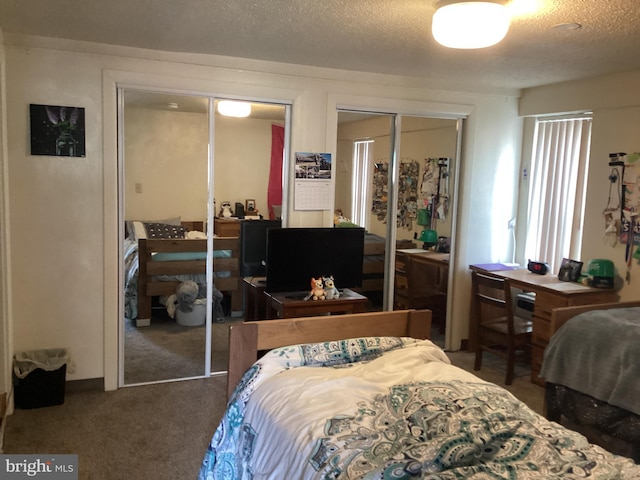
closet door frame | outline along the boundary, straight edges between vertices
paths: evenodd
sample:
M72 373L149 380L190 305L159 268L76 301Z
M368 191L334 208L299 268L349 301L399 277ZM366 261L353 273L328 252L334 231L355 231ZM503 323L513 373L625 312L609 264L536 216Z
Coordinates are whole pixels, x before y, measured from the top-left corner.
M456 230L459 195L459 181L462 164L461 159L464 122L473 111L473 107L469 105L399 100L395 99L370 97L359 97L331 94L329 98L327 122L327 144L337 146L338 112L343 111L393 116L391 132L390 172L388 190L388 218L396 218L399 183L400 161L397 157L399 150L403 116L410 116L456 120L456 167L451 186L455 194L450 207L452 214L450 264L447 288L449 292L453 292L453 271L456 266ZM387 253L385 257L383 296L383 311L393 310L395 282L395 256L396 232L395 222L387 222L385 249ZM451 348L451 314L453 300L452 295L448 295L446 325L445 348Z

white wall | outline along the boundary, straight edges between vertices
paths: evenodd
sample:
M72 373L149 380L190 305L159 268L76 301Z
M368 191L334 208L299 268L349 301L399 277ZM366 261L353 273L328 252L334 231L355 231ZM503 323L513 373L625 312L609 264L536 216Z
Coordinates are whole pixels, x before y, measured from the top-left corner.
M125 108L125 218L129 220L158 220L178 217L190 221L205 221L207 213L208 183L208 150L209 118L207 113L171 111L139 107ZM257 119L242 119L216 116L215 125L215 156L214 193L217 203L217 214L223 201L229 200L235 210L236 201L245 205L246 199L254 199L260 214L267 215L267 190L269 177L271 146L271 127L276 121Z
M589 175L587 189L582 251L582 259L586 265L589 260L595 258L606 258L613 261L620 276L624 278L626 272L625 249L624 245L611 246L603 241L605 224L602 213L608 202L610 169L608 154L615 152L640 152L640 142L638 134L640 127L640 72L632 72L623 74L613 75L525 90L520 105L520 114L529 116L571 112L592 111L593 117ZM622 301L640 300L640 263L635 259L631 269L631 283L621 282L620 296ZM523 155L524 162L529 162L526 149ZM530 148L531 137L525 143L525 149ZM519 227L524 227L523 221Z
M124 123L125 171L125 220L159 220L178 217L188 221L205 221L207 213L208 189L208 115L204 113L169 111L145 108L125 108Z
M267 192L268 188L271 157L272 134L271 127L275 122L269 120L251 119L240 119L224 117L217 117L215 133L215 163L214 190L218 211L222 201L229 200L235 210L235 203L240 201L244 206L247 199L254 199L259 213L268 218Z
M116 85L137 85L279 101L292 104L291 152L306 151L335 152L337 108L358 107L413 115L468 115L461 170L457 255L450 290L456 300L451 311L452 324L447 333L454 349L467 334L469 307L469 263L498 260L492 248L493 237L503 232L492 232L490 220L496 197L487 186L493 184L493 169L499 160L517 165L522 122L517 117L517 99L512 93L486 94L430 90L424 80L319 69L246 60L166 53L15 36L6 41L8 144L7 162L9 173L12 251L10 255L13 266L11 278L13 308L11 315L15 350L63 346L69 347L78 368L68 379L105 377L107 388L116 388L119 306L118 241ZM28 105L32 103L85 107L86 119L86 158L31 157L28 152ZM289 212L289 225L296 226L331 224L333 212ZM507 176L498 197L501 209L509 219L516 198ZM291 188L286 193L291 201Z

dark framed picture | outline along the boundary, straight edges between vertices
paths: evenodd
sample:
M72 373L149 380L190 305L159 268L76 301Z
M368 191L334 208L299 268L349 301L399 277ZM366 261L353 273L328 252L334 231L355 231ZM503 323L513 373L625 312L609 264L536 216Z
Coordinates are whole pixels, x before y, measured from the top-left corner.
M558 276L559 280L564 281L568 281L575 282L579 280L583 263L572 259L563 258L559 271Z
M31 155L63 156L74 157L85 157L85 113L84 108L79 107L57 106L30 104L30 133Z
M248 214L255 211L256 209L256 203L255 199L247 199L245 203L245 212Z

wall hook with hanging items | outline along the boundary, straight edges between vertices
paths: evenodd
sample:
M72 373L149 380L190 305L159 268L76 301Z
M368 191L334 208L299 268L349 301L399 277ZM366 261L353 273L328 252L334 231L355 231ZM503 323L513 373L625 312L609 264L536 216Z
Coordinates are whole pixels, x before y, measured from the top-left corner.
M631 267L635 256L634 251L635 246L640 243L640 223L637 216L640 212L640 153L627 154L622 152L609 154L609 166L622 169L622 174L617 176L616 181L620 179L620 217L619 242L625 245L626 282L630 284L631 276ZM611 173L610 180L613 178L615 174Z
M609 164L612 168L608 178L609 182L609 188L607 204L603 210L603 214L605 222L605 230L603 239L605 243L611 246L615 246L618 242L619 222L617 218L617 213L621 208L621 203L622 181L618 181L621 177L619 167L624 171L624 162L611 159L613 158L617 159L619 154L609 154L610 159ZM615 198L611 198L613 193Z

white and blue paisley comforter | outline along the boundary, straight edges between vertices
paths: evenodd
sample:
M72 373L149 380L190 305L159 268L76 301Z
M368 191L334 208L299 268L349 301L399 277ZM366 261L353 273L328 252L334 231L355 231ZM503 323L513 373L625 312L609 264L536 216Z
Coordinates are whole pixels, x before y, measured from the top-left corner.
M209 445L198 479L443 479L550 479L555 478L640 479L640 466L625 458L615 456L587 442L584 437L539 416L505 390L451 365L444 352L429 341L386 337L375 337L286 347L271 351L247 372L228 404L228 408Z

